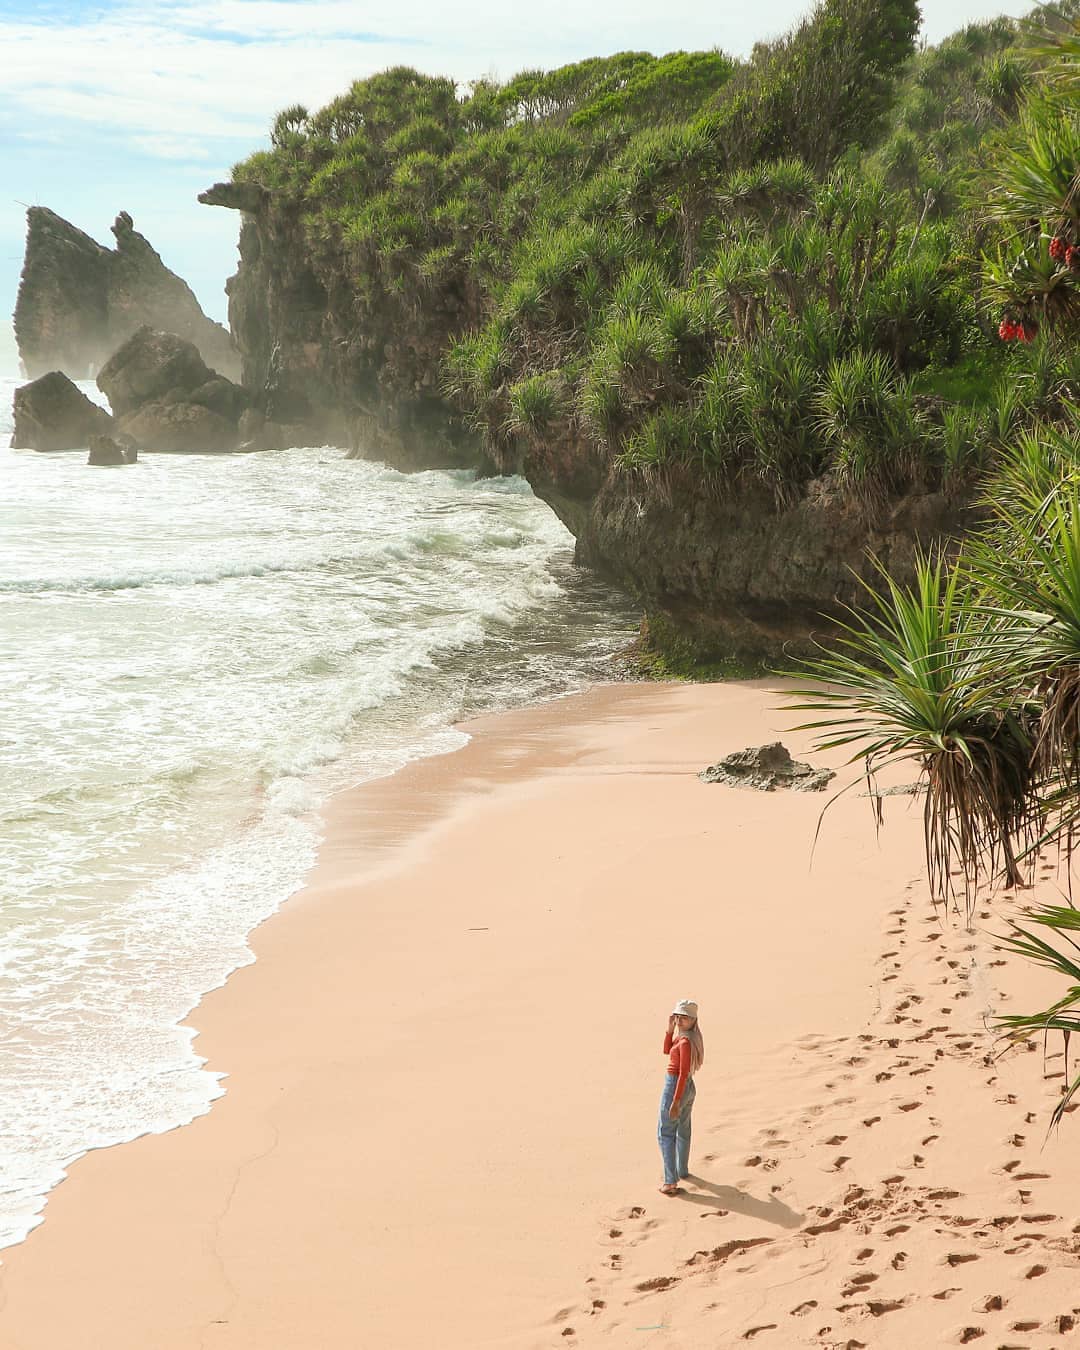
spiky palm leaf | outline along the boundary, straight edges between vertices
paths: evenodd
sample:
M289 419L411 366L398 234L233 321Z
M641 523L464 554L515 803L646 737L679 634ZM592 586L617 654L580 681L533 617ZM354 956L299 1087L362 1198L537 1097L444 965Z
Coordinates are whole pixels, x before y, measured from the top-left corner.
M1038 732L1033 752L1036 772L1048 783L1056 776L1064 789L1066 809L1060 823L1063 829L1080 815L1080 557L1080 496L1074 483L1053 492L1038 509L1016 512L999 504L998 517L1011 544L1006 549L987 542L977 543L970 551L970 570L988 598L989 612L1009 615L1009 650L1003 653L1018 692L1030 690L1039 703Z
M1043 905L1028 916L1028 922L1049 929L1073 948L1073 952L1063 950L1041 936L1015 923L1010 934L1001 940L1002 949L1061 975L1070 983L1066 992L1046 1010L1032 1014L1015 1014L999 1017L996 1024L1014 1040L1026 1040L1039 1033L1045 1036L1052 1031L1061 1032L1064 1044L1066 1079L1068 1075L1068 1054L1072 1035L1080 1032L1080 943L1069 934L1080 933L1080 910L1070 907ZM1080 1073L1065 1088L1051 1119L1051 1128L1059 1124L1066 1110L1080 1089Z
M904 587L882 572L883 585L866 611L851 611L836 653L824 653L807 665L814 682L793 695L792 709L825 714L799 728L815 732L817 749L851 748L852 760L864 760L869 778L884 766L914 760L925 783L924 834L931 894L942 901L954 896L952 873L962 871L969 911L982 870L1002 866L1010 882L1018 881L1017 846L1026 842L1031 827L1034 789L1030 731L1012 706L1011 691L999 676L1001 644L1008 641L1008 623L982 614L963 587L961 571L938 558L918 560L913 585Z

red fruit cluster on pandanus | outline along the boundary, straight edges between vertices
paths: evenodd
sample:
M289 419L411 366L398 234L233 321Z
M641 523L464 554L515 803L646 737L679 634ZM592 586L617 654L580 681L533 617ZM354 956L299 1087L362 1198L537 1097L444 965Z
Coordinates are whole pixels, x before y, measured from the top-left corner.
M1075 245L1070 245L1066 248L1065 255L1065 262L1067 267L1073 271L1080 271L1080 248Z
M1068 247L1066 240L1060 236L1056 236L1051 239L1049 246L1049 257L1057 263L1066 262Z
M1037 326L1031 321L1015 321L1004 317L999 326L998 333L1000 338L1004 341L1016 341L1029 342L1033 340L1037 332Z

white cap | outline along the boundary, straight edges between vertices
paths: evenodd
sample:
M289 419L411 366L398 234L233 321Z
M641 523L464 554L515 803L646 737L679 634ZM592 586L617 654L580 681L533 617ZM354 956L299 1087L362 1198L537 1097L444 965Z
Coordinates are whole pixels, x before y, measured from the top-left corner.
M695 1001L688 999L684 999L678 1001L673 1011L673 1016L687 1016L696 1019L698 1016L698 1006Z

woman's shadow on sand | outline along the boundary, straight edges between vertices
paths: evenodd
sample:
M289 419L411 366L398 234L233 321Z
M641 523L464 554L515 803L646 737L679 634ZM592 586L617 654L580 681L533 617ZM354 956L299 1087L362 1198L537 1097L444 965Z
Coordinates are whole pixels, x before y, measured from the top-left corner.
M774 1196L766 1201L759 1200L734 1187L715 1184L691 1173L687 1179L695 1187L694 1191L680 1190L675 1197L699 1206L704 1205L720 1210L729 1211L789 1229L801 1227L805 1216L794 1211Z

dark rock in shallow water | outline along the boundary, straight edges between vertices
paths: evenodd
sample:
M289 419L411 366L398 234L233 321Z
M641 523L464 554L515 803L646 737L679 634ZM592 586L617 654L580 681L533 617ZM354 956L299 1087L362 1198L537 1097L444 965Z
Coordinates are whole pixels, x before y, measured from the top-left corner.
M115 438L105 435L92 435L89 442L89 454L87 463L91 465L123 465L137 462L138 454L137 449L128 437Z
M822 791L836 774L831 770L817 769L806 763L793 760L785 746L780 741L765 746L748 748L730 755L701 772L698 776L706 783L719 783L771 792L778 788L789 788L799 791Z
M88 377L140 324L169 329L194 342L207 362L228 376L239 375L240 361L228 331L204 315L192 291L182 279L170 271L146 239L135 230L130 214L121 211L112 227L117 246L110 250L47 208L31 206L28 210L26 251L15 312L15 330L21 358L31 377L57 367L78 378Z
M282 450L295 447L322 444L324 438L306 424L285 424L268 419L254 409L249 409L241 417L239 423L240 442L237 449L243 452Z
M237 445L237 431L235 425L208 408L190 402L157 400L148 403L119 419L118 428L145 450L154 451L219 453L234 450Z
M232 422L237 423L243 414L249 409L250 397L242 387L228 380L216 376L192 391L189 397L190 402L203 406Z
M194 344L174 334L157 331L145 326L137 330L111 357L102 369L96 382L109 399L117 416L118 428L146 450L193 452L221 452L235 449L240 439L238 421L250 403L247 393L206 366Z
M55 451L86 448L93 436L110 432L114 421L108 413L86 397L65 374L53 371L16 390L14 398L14 431L11 448L25 448L41 451Z
M172 333L153 330L148 326L142 326L110 356L97 377L98 387L105 393L116 417L122 417L153 401L179 402L219 377L206 366L194 344Z

